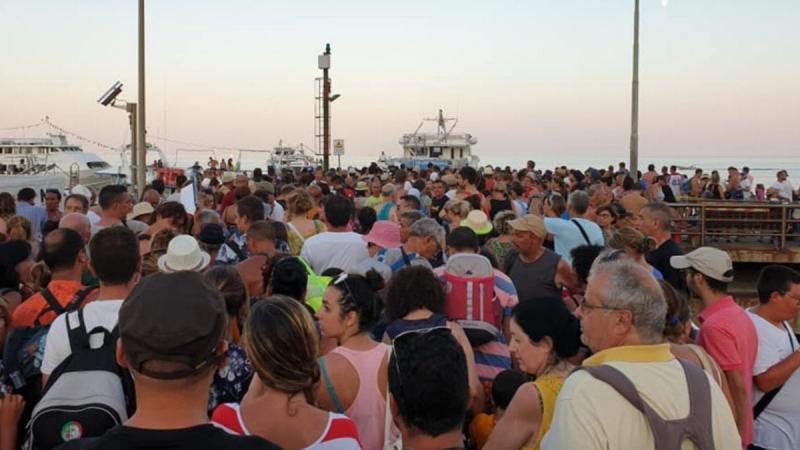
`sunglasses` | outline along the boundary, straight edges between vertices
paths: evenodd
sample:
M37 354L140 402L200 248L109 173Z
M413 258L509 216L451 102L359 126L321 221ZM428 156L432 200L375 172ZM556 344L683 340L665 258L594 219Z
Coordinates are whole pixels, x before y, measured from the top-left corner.
M337 277L329 284L338 287L343 284L346 294L341 301L348 297L354 300L354 296L349 286L345 281L346 281L348 277L348 273L343 272L337 276Z

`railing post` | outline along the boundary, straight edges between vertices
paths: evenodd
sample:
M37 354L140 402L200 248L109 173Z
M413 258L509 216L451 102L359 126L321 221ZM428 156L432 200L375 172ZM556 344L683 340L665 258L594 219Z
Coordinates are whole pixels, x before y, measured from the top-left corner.
M705 204L700 202L700 220L701 242L701 246L705 246L706 242L706 223Z
M780 242L780 246L778 250L781 251L785 250L786 246L787 219L787 213L788 209L787 205L782 205L781 208L782 211L781 216L781 227Z

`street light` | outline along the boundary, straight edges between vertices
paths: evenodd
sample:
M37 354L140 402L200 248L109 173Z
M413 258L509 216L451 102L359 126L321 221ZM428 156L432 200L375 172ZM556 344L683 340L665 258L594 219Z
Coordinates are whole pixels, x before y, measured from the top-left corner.
M137 144L137 103L116 98L122 91L123 84L118 80L96 101L104 106L108 106L124 110L129 113L129 119L131 131L131 156L129 165L130 167L131 185L137 187L139 197L143 191L139 186L139 176L137 155L139 151ZM145 181L142 179L142 187Z
M638 102L639 80L638 74L639 64L639 0L635 0L634 23L633 65L632 89L631 125L630 148L630 173L634 181L638 181Z

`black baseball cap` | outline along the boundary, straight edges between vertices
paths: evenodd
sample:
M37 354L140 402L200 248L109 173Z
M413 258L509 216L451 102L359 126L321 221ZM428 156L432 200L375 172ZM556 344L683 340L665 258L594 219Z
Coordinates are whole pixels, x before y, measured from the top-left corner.
M202 243L210 245L222 245L225 241L223 229L221 225L216 223L208 223L203 225L197 237L197 240Z
M131 369L152 378L167 380L186 378L219 361L217 349L225 334L227 327L227 314L224 300L220 292L203 279L201 274L189 271L171 273L156 273L142 279L124 301L119 313L119 333L125 355ZM147 361L161 361L184 364L186 368L168 372L150 370L144 367Z

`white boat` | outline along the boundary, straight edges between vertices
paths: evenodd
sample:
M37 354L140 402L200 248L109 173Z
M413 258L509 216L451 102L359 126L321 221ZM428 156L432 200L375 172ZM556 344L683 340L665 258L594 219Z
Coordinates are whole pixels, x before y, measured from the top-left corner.
M65 135L48 133L49 138L0 138L0 174L10 177L22 175L37 175L64 178L63 184L71 186L78 184L96 187L108 184L108 178L97 173L110 167L109 163L93 153L86 152L79 146L68 143ZM10 181L6 180L4 185Z
M445 118L442 110L440 108L437 118L424 119L413 133L404 134L399 141L403 148L403 158L383 158L389 163L395 165L403 164L407 167L426 167L430 164L440 166L461 167L469 165L475 167L479 166L479 157L472 153L472 145L478 144L477 138L468 133L452 133L458 121L456 118ZM420 133L425 122L437 122L437 133ZM448 129L447 122L454 122Z
M122 147L119 153L120 160L118 165L110 166L106 169L98 171L98 174L112 179L114 184L120 184L131 185L132 156L130 143ZM146 165L145 169L146 173L145 181L149 183L157 178L157 171L155 167L155 161L161 161L164 167L170 167L166 154L158 147L149 143L146 146Z
M321 165L320 160L314 157L313 151L304 146L301 142L298 147L284 146L280 140L278 146L274 147L268 163L269 165L274 166L278 171L286 168L294 170L299 170L309 168L314 168Z

